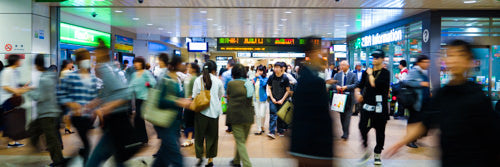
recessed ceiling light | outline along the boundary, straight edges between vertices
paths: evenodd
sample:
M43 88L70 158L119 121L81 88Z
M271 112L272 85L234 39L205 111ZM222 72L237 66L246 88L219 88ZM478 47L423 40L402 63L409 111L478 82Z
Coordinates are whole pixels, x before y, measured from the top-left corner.
M164 28L158 28L158 30L164 30Z
M326 33L329 34L333 34L331 33Z
M132 20L139 20L139 18L132 18Z
M346 24L343 26L347 27L351 25Z
M169 33L173 33L171 32L166 32Z
M465 0L464 3L469 4L478 2L475 0Z
M200 11L200 13L205 14L208 12L206 11Z
M151 26L154 24L149 23L146 25Z
M289 14L294 13L290 11L285 11L287 12L283 12Z
M286 21L288 20L284 18L282 19L280 20L282 21Z
M118 13L122 13L124 11L120 10L117 10L114 12Z
M214 19L210 18L207 18L208 21L212 21Z
M279 24L278 26L285 26L283 24Z

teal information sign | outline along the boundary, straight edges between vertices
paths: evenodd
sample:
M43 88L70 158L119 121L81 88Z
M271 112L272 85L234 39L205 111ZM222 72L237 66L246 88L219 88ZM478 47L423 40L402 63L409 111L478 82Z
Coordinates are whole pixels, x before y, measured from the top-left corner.
M101 38L109 48L110 45L110 40L111 36L110 33L107 33L82 27L69 24L65 23L60 23L60 42L63 43L79 45L88 46L99 46L98 39Z

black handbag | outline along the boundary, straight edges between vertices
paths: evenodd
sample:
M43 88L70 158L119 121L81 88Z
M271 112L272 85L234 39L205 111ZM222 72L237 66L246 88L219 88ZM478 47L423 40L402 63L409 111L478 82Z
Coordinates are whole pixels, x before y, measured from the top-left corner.
M408 87L409 86L404 86L399 90L397 98L398 98L398 103L404 107L407 108L413 108L413 106L417 101L418 96L417 93L414 88Z

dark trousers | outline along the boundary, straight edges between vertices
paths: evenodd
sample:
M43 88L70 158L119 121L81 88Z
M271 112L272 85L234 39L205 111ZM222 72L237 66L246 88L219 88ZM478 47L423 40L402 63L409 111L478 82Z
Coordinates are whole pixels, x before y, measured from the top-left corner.
M349 130L351 118L352 114L351 105L350 106L348 102L348 106L347 104L343 113L340 113L340 117L343 133L343 137L347 138L349 135Z
M278 117L277 112L281 109L282 105L275 104L271 102L269 103L270 109L270 115L269 126L269 130L270 134L275 134L276 132L276 128L278 131L278 133L283 133L286 128L287 124L282 120Z
M196 157L200 159L201 158L203 157L204 151L204 144L205 142L206 158L213 158L217 156L218 148L218 142L219 118L211 118L204 115L200 113L195 113L195 131L196 133L194 134L195 140L195 147Z
M93 124L92 118L88 117L74 116L70 118L73 125L76 129L84 146L84 147L85 148L81 149L80 154L84 160L84 164L87 161L90 150L90 147L87 135L88 131L92 128Z
M183 158L180 149L179 137L179 133L181 121L179 120L175 120L170 127L166 128L156 126L154 127L158 134L158 136L161 140L161 145L157 153L157 156L153 163L153 167L166 167L171 165L174 167L183 167Z
M58 139L57 133L59 133L60 132L56 129L56 125L58 121L56 117L48 117L44 118L39 118L30 124L29 128L29 132L31 136L30 140L33 146L38 146L39 141L39 137L43 134L44 134L48 149L50 153L51 160L52 160L54 164L61 164L63 161L62 149L61 144Z
M142 117L142 105L144 101L144 100L139 99L135 99L135 103L136 109L135 107L136 112L134 118L134 125L137 137L138 137L138 140L144 143L148 143L148 137L145 125L145 122L143 118Z
M385 138L385 131L387 120L382 114L378 114L374 112L376 111L370 112L363 109L362 109L360 114L360 118L359 127L363 141L363 145L365 148L368 147L367 141L368 139L368 132L369 132L371 128L375 128L376 132L376 145L374 149L374 153L380 154L382 151L384 146Z

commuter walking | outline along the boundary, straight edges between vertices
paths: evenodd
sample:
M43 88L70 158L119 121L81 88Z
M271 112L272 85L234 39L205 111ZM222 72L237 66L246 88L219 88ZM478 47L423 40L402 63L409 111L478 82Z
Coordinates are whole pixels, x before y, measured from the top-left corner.
M329 108L328 95L326 91L326 87L325 80L318 75L323 69L324 60L322 58L320 48L314 48L310 39L306 45L306 55L309 59L305 66L300 67L300 77L293 97L294 107L292 121L290 148L290 153L298 162L298 167L333 167L333 124Z
M193 145L194 143L193 139L194 127L194 118L195 112L186 108L185 107L183 114L183 118L184 134L187 140L182 144L183 147L187 147ZM185 98L191 99L193 98L192 94L194 82L195 82L196 78L198 78L200 74L201 73L200 68L197 63L189 63L187 69L188 67L188 71L189 75L184 82L184 88Z
M405 80L402 81L403 84L408 86L416 91L417 95L416 101L413 106L409 108L409 117L407 121L408 124L416 123L421 121L421 116L424 111L428 109L430 101L430 87L428 74L427 70L430 64L430 61L428 57L424 55L420 55L417 59L416 65L411 69ZM414 141L407 144L408 147L414 148L418 148L415 141Z
M227 91L227 84L233 79L231 74L232 70L233 67L236 63L234 59L230 59L232 60L228 60L227 66L227 70L224 72L222 74L221 78L224 85L224 90ZM232 131L231 125L230 124L226 124L227 128L226 132L231 133ZM227 94L224 94L225 97L227 97Z
M233 80L228 83L227 92L228 97L227 122L232 125L233 131L233 135L235 139L236 145L236 152L233 160L230 165L235 166L240 166L240 160L244 167L251 167L252 165L249 158L246 147L246 143L250 130L251 126L254 121L254 109L252 105L252 99L254 92L254 87L251 81L247 79L247 73L244 66L240 64L236 64L232 69L232 72L231 72Z
M158 56L159 60L158 65L159 67L160 68L154 71L154 75L158 82L156 83L160 83L162 78L163 78L168 71L167 64L169 59L168 54L164 53L160 53Z
M214 166L213 162L213 158L217 157L218 143L218 135L219 117L222 113L221 98L224 94L224 86L222 82L217 78L216 74L216 70L217 66L215 62L210 60L204 64L203 69L203 74L195 80L193 87L193 92L192 96L195 97L203 90L210 90L210 104L208 108L198 113L195 113L195 146L196 156L199 160L196 166L201 166L203 162L204 146L203 148L205 142L206 157L208 160L207 164L204 166L209 167Z
M343 134L341 138L345 140L347 140L349 136L349 129L352 113L352 107L354 99L353 94L355 89L357 85L357 78L355 74L350 71L349 70L349 66L348 62L344 60L340 62L340 70L339 72L335 74L334 79L338 81L335 85L336 85L336 89L338 93L343 93L347 95L347 98L345 106L344 112L340 113L340 117L342 128Z
M97 77L90 73L90 54L88 50L84 49L77 49L74 53L76 57L76 63L78 66L78 71L67 73L61 80L57 92L59 103L61 104L71 111L71 121L79 135L84 147L79 152L80 156L84 159L84 163L87 161L90 150L90 145L87 136L87 132L92 128L95 118L93 115L91 106L98 94L97 83Z
M266 85L268 80L266 72L267 71L265 66L261 65L259 65L256 72L255 77L253 80L254 84L255 91L254 100L254 109L256 117L257 130L259 130L254 134L257 135L262 135L265 131L265 124L266 112L269 106L267 99Z
M129 84L129 87L133 92L135 99L135 107L134 126L138 137L140 141L144 144L148 144L148 137L147 132L145 126L145 122L142 116L142 105L148 96L148 89L156 85L156 79L149 70L146 70L145 63L145 59L141 57L136 57L133 61L135 70L137 71L132 74Z
M275 139L276 129L277 129L279 136L284 136L284 131L286 127L286 123L277 116L277 113L288 98L290 91L290 82L288 78L284 73L283 68L287 65L281 62L277 62L274 66L274 73L269 78L267 84L267 93L271 101L269 108L270 108L270 112L269 131L268 135L271 139Z
M10 110L14 111L22 103L18 100L22 98L21 95L30 90L27 86L19 87L20 82L19 81L20 72L17 68L21 66L21 56L14 54L7 57L8 66L1 71L1 80L0 80L2 88L0 91L0 99L2 106L4 117L3 125L4 124L3 136L9 138L9 141L7 145L8 148L15 147L21 147L25 145L21 144L16 141L25 138L26 136L18 134L19 131L24 131L25 122L25 118L24 113L22 117L20 116L9 116L14 113L8 113ZM24 120L16 120L18 119L22 119Z
M376 145L374 149L374 164L378 166L382 164L380 155L383 149L385 138L385 130L387 121L389 118L388 107L387 105L390 82L390 73L387 69L383 68L383 64L385 53L379 49L370 54L373 56L373 68L368 68L365 72L358 86L355 90L355 95L358 102L362 102L363 108L360 114L359 128L362 136L365 153L360 162L360 163L365 164L371 156L371 152L367 149L368 145L368 133L372 127L376 130ZM362 95L361 92L365 92Z
M440 128L441 167L484 167L497 166L500 162L500 142L500 116L493 111L493 107L490 98L486 96L482 90L482 86L468 80L467 74L474 66L474 56L471 50L471 45L465 41L459 40L455 40L448 43L446 47L446 56L444 60L447 70L452 76L450 81L443 87L436 92L432 98L430 112L424 112L423 118L420 122L409 125L407 133L405 137L387 151L387 155L391 156L397 152L400 148L422 136L430 128Z
M407 68L407 64L406 60L400 60L398 68L400 69L400 73L396 74L395 76L397 80L398 89L402 89L401 88L404 84L403 82L406 80L408 75L409 71ZM399 105L398 103L398 109L395 114L394 116L397 117L404 117L405 115L405 108L403 105ZM393 89L393 92L396 92L396 96L398 91L397 89Z
M169 127L167 128L156 126L154 127L158 134L158 136L161 140L161 144L160 148L157 153L157 157L153 163L153 167L168 167L166 166L183 167L183 160L182 155L180 151L180 146L178 142L179 141L180 133L179 133L181 124L182 116L182 108L187 108L191 102L190 100L183 98L185 96L181 90L181 84L178 79L177 72L181 69L182 63L181 57L177 56L172 56L168 65L168 72L164 77L161 85L160 86L161 91L160 94L159 105L158 107L162 109L171 109L177 111L177 117Z
M124 84L118 76L112 61L110 60L109 51L102 40L99 40L100 44L95 50L96 60L97 61L96 72L97 76L103 81L103 87L100 92L97 100L101 102L99 108L95 109L95 113L103 123L103 134L97 145L90 156L86 164L86 167L95 167L100 166L109 158L114 154L114 158L116 166L120 167L124 166L124 162L134 155L140 148L141 141L137 141L134 133L134 129L130 121L128 113L131 111L131 93L126 84Z
M362 70L362 65L359 63L357 63L355 67L355 70L353 70L353 73L356 75L358 84L359 84L360 80L361 82L362 75L364 72L364 70ZM354 112L355 113L351 114L357 116L360 112L362 108L361 103L360 103L355 100L352 102L355 103L354 107L355 107Z
M43 134L45 138L52 162L51 166L65 166L66 161L63 156L62 151L62 145L57 137L59 132L56 125L60 122L58 121L61 111L57 103L56 91L57 75L55 72L46 71L44 65L44 55L38 54L35 58L35 65L37 70L42 72L39 82L38 87L32 91L28 92L27 95L34 100L37 101L37 119L30 123L28 132L31 134L30 141L33 146L37 147L39 142L39 137Z

